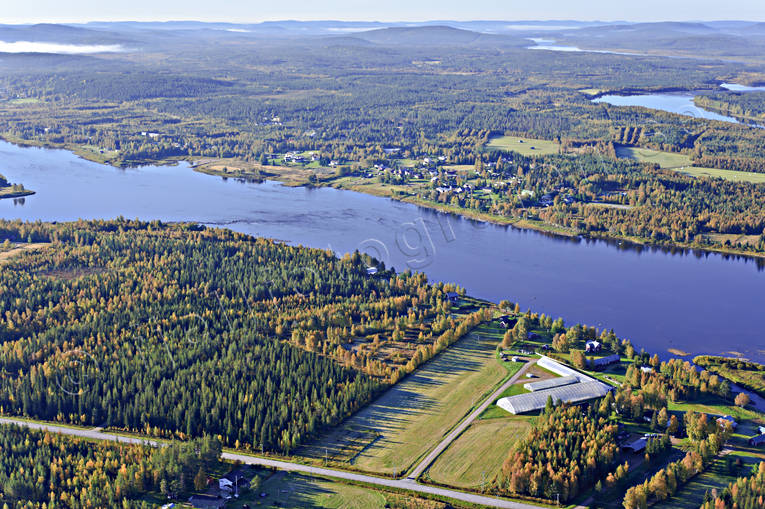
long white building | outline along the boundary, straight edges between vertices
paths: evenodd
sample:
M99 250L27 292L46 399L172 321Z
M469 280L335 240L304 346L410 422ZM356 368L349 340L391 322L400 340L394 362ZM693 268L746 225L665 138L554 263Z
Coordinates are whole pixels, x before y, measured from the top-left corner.
M546 356L542 356L536 364L542 367L560 376L560 377L542 381L524 384L524 388L532 392L502 398L497 402L498 406L513 414L520 414L544 409L549 396L556 404L560 402L578 403L597 398L603 397L610 391L612 387L593 378L583 374Z

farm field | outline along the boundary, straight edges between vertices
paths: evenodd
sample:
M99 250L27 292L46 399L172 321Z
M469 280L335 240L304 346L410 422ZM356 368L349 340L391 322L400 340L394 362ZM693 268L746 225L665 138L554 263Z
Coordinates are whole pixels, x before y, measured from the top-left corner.
M495 474L499 471L510 450L518 440L524 437L532 425L533 417L525 416L512 416L503 410L505 417L475 421L459 438L446 449L426 473L432 480L438 483L461 488L480 488L482 482L490 482Z
M515 136L502 136L490 140L485 148L513 151L525 156L534 156L556 154L559 152L560 145L555 141L521 137Z
M746 172L720 169L696 167L688 166L690 167L681 167L674 170L693 177L704 177L721 178L727 180L736 182L765 183L765 173Z
M347 420L344 424L323 437L297 450L295 454L332 461L351 464L357 469L370 472L389 474L399 474L409 469L416 461L439 442L445 434L494 388L514 372L496 358L495 349L501 337L498 329L483 325L390 389L375 401Z
M616 153L618 157L635 160L643 162L656 163L662 168L675 168L692 165L690 157L684 154L661 151L638 147L622 146L616 146Z

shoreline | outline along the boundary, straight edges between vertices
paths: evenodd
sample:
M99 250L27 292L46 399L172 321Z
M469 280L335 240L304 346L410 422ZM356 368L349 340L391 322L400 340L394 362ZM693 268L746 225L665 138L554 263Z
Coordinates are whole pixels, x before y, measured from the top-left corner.
M396 200L424 208L452 214L467 219L486 222L500 226L509 226L520 230L533 231L566 239L580 238L615 243L617 247L625 243L637 247L661 249L666 251L679 250L718 254L725 256L738 256L758 262L765 260L765 253L710 246L701 246L684 243L656 243L643 238L611 235L597 232L578 231L567 227L557 226L538 220L516 217L504 217L443 204L432 203L410 195L399 197L395 188L388 186L385 192L374 192L365 184L345 184L336 182L337 176L332 172L326 172L322 176L312 169L281 166L263 166L258 163L244 163L253 168L247 170L241 169L234 173L229 173L204 167L211 162L220 160L213 158L174 157L150 161L142 161L126 166L121 166L104 158L90 157L97 154L80 149L76 150L67 144L49 144L0 135L0 139L17 146L68 151L85 160L118 168L139 167L143 165L166 166L174 166L186 161L192 171L223 178L243 179L258 182L270 180L292 187L328 187ZM317 181L312 183L309 179L310 175L317 175ZM247 173L257 168L258 173L257 177ZM194 163L200 160L206 160L201 164ZM388 185L382 184L383 189ZM34 194L33 190L27 194Z
M5 189L11 189L9 188L0 188L0 200L3 199L19 198L29 196L36 194L36 192L31 190L15 191L5 191Z

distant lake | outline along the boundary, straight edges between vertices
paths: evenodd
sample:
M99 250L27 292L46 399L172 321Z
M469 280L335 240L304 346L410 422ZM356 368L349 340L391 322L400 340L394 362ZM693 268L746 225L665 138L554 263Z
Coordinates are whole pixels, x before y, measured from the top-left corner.
M20 147L0 141L0 173L38 193L21 200L0 200L0 218L53 221L122 217L171 221L191 221L342 253L357 249L366 251L401 271L408 268L425 272L431 281L457 282L472 295L495 301L506 298L519 302L522 308L564 317L568 324L581 323L614 329L618 335L665 357L670 347L696 354L736 352L755 360L765 361L765 314L762 310L765 276L762 261L707 253L671 252L650 248L634 249L622 244L553 237L535 232L478 222L383 198L328 188L289 188L273 182L261 184L237 182L194 172L187 166L119 169L83 160L66 151Z
M527 47L527 49L536 50L559 51L564 52L580 52L595 53L619 55L638 56L645 56L638 53L623 52L603 50L582 49L576 46L560 45L555 44L556 41L552 39L538 38L526 38L534 43L536 45Z
M701 118L736 123L742 123L733 117L723 115L700 108L695 105L693 101L695 94L684 92L682 93L662 93L627 95L618 95L612 94L599 97L592 100L595 103L607 103L616 106L638 106L670 112L697 118Z
M737 92L746 92L761 91L765 91L765 86L748 86L732 83L722 83L720 86L730 91Z

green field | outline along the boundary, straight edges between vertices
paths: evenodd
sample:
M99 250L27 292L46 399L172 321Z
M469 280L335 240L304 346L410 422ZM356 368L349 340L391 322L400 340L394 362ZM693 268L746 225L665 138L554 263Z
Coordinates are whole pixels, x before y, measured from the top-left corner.
M496 358L496 345L501 339L500 330L484 325L416 371L330 433L297 451L298 455L352 464L355 468L370 472L391 474L400 473L408 469L439 442L476 404L500 383L514 372Z
M656 163L662 168L677 168L691 165L691 161L690 157L684 154L660 151L645 148L625 146L616 146L616 155L621 158L626 158L636 160L641 162Z
M678 508L681 509L698 509L704 501L705 492L717 489L720 493L728 484L736 479L737 475L731 475L727 470L724 458L716 458L709 468L702 473L696 476L685 485L671 498L653 506L662 509ZM738 475L746 476L750 471L750 466L758 462L752 458L741 457L744 463Z
M351 509L383 509L397 503L406 505L394 505L398 507L423 507L431 509L443 508L445 504L412 496L389 493L336 481L294 473L279 472L273 474L263 473L269 476L257 490L247 492L237 500L231 500L225 507L232 509L240 509L246 504L251 507L270 508L303 508L308 507L332 509L344 508Z
M765 173L748 172L710 168L694 167L681 167L674 170L693 177L703 177L720 178L736 182L765 183Z
M18 98L14 99L11 99L7 102L14 105L32 104L36 104L42 101L39 100L41 99L34 98Z
M500 150L513 151L525 156L558 154L560 146L556 141L528 138L513 136L502 136L491 139L486 146L489 149L496 149Z
M525 416L512 416L503 410L504 417L493 419L476 421L438 457L427 473L434 482L461 488L480 488L482 482L490 482L499 471L509 452L516 442L525 436L532 424L533 417Z

